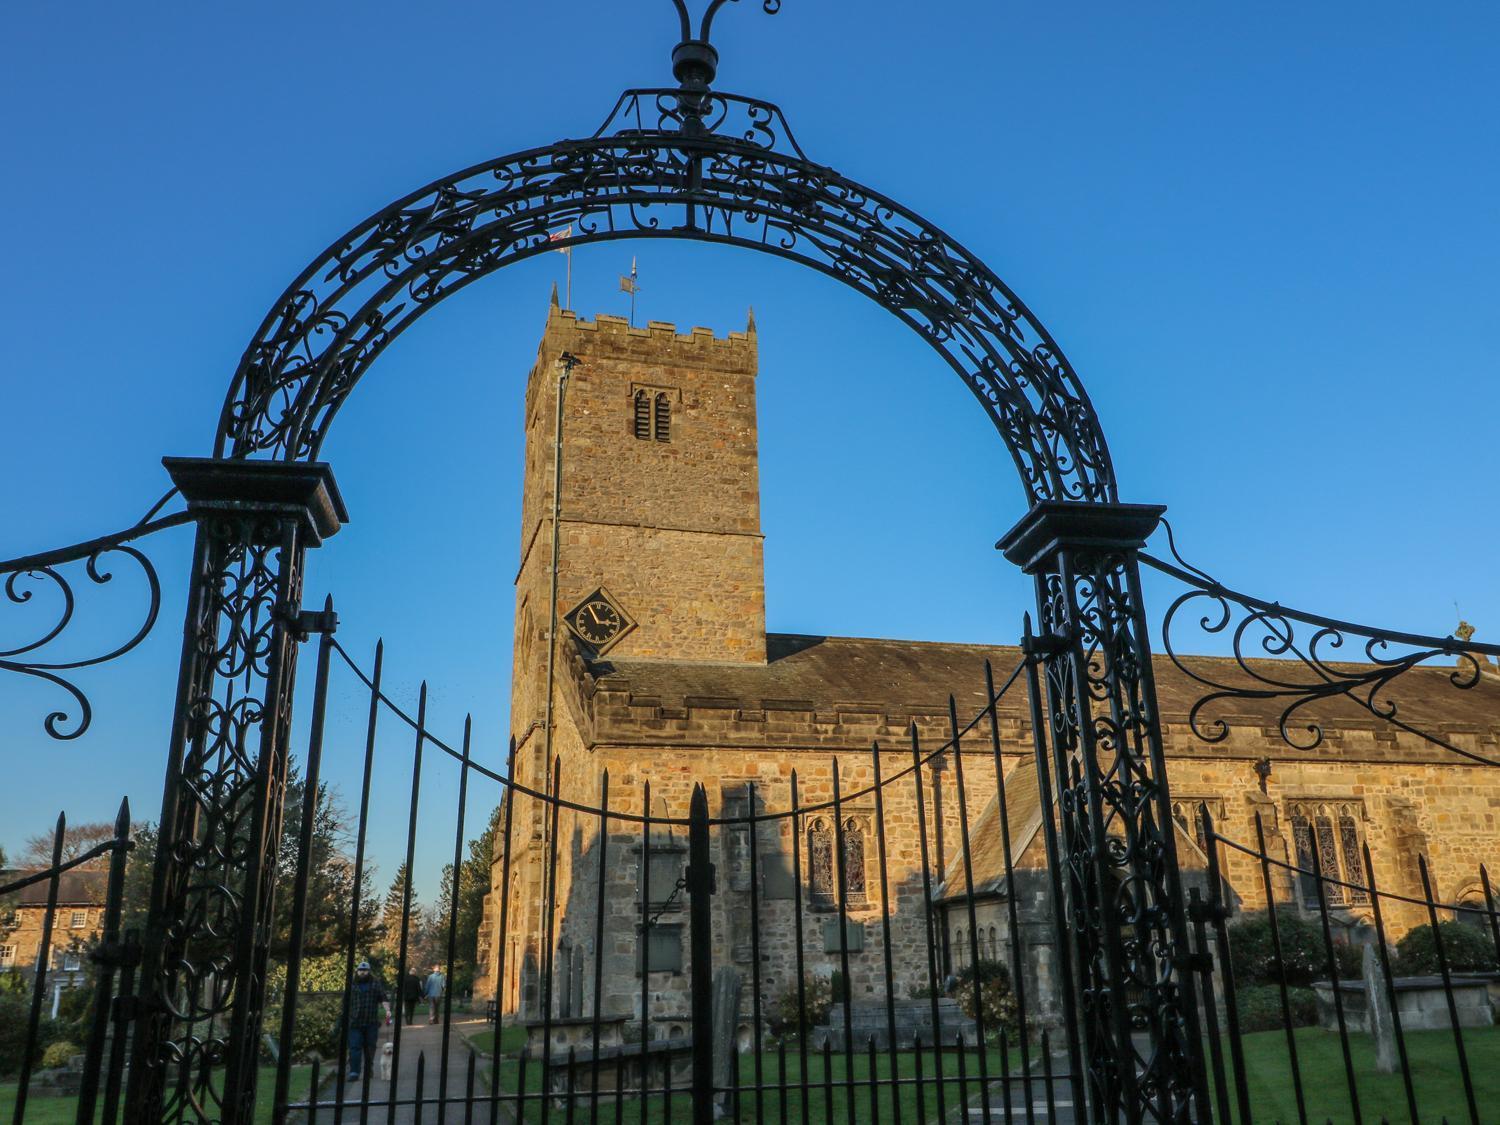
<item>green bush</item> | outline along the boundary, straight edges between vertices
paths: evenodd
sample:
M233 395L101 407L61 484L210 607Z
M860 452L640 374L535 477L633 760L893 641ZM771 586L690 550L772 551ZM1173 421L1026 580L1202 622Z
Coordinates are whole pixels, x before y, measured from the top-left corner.
M95 988L91 985L67 989L61 993L57 1016L60 1034L76 1042L86 1041L92 1021L93 1002L95 994Z
M336 1058L342 1037L341 1021L343 993L324 993L302 996L297 1003L290 1050L294 1062L307 1061L315 1054L325 1061ZM280 1036L282 1007L267 1008L263 1025L264 1030L275 1039ZM288 1050L283 1043L281 1050Z
M22 1064L26 1038L30 1004L28 997L12 993L0 995L0 1074L8 1075L17 1072ZM61 1037L56 1023L44 1016L39 1022L34 1063L42 1050Z
M68 1040L59 1040L48 1045L42 1052L40 1064L43 1069L50 1069L64 1067L72 1057L83 1053L81 1048Z
M1357 942L1345 942L1335 941L1334 950L1340 981L1357 981L1363 978L1363 955L1364 945Z
M1238 988L1236 996L1240 1032L1245 1033L1282 1029L1285 1025L1279 986L1274 985L1252 985ZM1314 1026L1318 1021L1316 994L1311 988L1289 987L1287 991L1292 1027Z
M333 954L304 958L300 964L298 987L301 992L328 992L339 991L346 987L349 978L346 972L347 955L341 951ZM277 962L267 973L267 985L272 996L280 996L284 994L286 981L286 964Z
M1475 928L1456 921L1439 921L1438 926L1450 972L1479 972L1494 971L1497 967L1495 947L1491 937ZM1438 975L1441 971L1437 954L1433 928L1429 923L1409 930L1397 944L1397 971L1405 975Z
M808 975L804 978L805 1008L800 1004L798 987L794 984L783 991L777 999L768 1021L772 1034L779 1038L795 1039L813 1027L825 1025L828 1021L833 1000L832 981L826 977Z
M1290 986L1306 986L1317 980L1329 979L1332 974L1319 920L1305 918L1292 909L1284 907L1278 909L1275 916L1281 951L1280 960L1276 956L1272 939L1270 916L1266 910L1246 913L1229 928L1230 956L1237 986L1286 984ZM1342 977L1346 963L1336 943L1334 947Z
M962 968L956 976L957 985L954 995L962 1011L970 1018L982 1021L987 1036L997 1036L1002 1029L1012 1038L1018 1029L1017 1006L1010 973L1003 963L992 960L980 960ZM979 985L979 1006L976 1007L974 983L977 977Z

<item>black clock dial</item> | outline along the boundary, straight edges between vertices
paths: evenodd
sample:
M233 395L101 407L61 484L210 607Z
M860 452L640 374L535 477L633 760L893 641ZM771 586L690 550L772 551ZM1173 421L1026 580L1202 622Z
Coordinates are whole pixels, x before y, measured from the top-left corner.
M600 598L595 598L584 603L575 610L572 621L573 626L581 637L595 645L606 643L620 632L623 622L618 612L606 601Z

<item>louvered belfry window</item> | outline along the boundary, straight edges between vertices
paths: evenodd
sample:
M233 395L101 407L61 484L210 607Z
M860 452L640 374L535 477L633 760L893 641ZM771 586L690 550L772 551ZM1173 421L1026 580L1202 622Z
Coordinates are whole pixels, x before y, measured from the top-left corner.
M632 392L631 432L636 439L664 443L671 442L672 414L672 405L679 392L671 388L636 385Z
M670 398L666 392L659 392L655 398L655 440L659 442L668 442L670 438L671 414Z
M652 436L652 406L649 393L644 390L638 390L634 396L633 432L636 438L642 440L650 440Z

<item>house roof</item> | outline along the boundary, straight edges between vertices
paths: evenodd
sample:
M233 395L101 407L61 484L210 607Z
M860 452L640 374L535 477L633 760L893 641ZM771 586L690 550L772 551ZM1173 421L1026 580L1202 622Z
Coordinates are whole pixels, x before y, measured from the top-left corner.
M768 633L766 664L611 657L593 660L586 668L596 690L627 691L632 703L656 703L665 707L734 706L750 710L789 709L939 714L946 710L949 693L955 696L960 717L972 716L985 703L983 664L988 659L1000 684L1022 660L1019 647ZM1297 696L1269 689L1262 677L1282 684L1323 685L1345 679L1355 684L1381 675L1382 667L1371 663L1322 664L1317 671L1298 661L1200 656L1178 657L1181 667L1161 654L1153 659L1159 704L1166 722L1186 722L1193 705L1220 686L1254 690L1260 695L1237 695L1212 704L1199 721L1228 716L1252 726L1274 726ZM1401 720L1426 731L1500 731L1500 680L1492 664L1474 687L1462 691L1453 684L1454 664L1434 661L1398 676L1379 688L1379 697L1395 700ZM1366 727L1385 724L1364 708L1334 691L1299 713L1326 724ZM1010 691L999 708L1009 718L1027 718L1025 691Z
M62 874L58 881L58 907L100 906L104 904L109 872L96 870L73 870ZM44 879L25 887L6 898L12 907L45 907L49 896L49 881ZM0 872L0 885L7 884L38 872L23 869Z

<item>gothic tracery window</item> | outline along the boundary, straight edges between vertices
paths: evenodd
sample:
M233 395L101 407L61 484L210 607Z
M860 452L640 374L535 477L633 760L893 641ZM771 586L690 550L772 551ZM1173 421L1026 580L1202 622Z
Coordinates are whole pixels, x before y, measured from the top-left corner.
M833 841L831 831L822 819L815 819L808 827L808 864L811 895L814 902L825 905L832 903L834 882L833 861Z
M1298 877L1303 906L1314 909L1319 905L1318 875L1322 875L1323 897L1329 906L1369 903L1369 893L1365 886L1365 868L1361 850L1362 842L1359 826L1361 807L1357 802L1299 802L1290 806L1289 815L1298 868L1302 869Z
M835 833L827 821L818 817L809 824L807 840L809 885L813 904L825 907L836 905L838 901ZM867 880L863 826L856 818L850 818L843 821L842 832L843 897L846 905L863 904L867 893Z
M863 831L857 821L851 818L845 821L843 833L844 868L844 886L846 901L851 903L864 901L866 894L865 852Z
M1221 832L1224 815L1224 803L1222 798L1190 796L1172 800L1172 816L1184 832L1194 839L1200 850L1207 854L1207 841L1200 806L1207 805L1217 833Z

